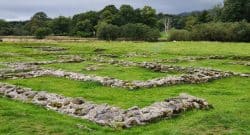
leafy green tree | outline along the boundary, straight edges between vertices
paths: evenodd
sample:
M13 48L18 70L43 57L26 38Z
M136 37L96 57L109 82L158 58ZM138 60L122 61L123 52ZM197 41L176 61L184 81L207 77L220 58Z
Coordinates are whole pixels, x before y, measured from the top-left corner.
M77 23L75 30L75 34L78 36L85 37L89 37L94 36L95 31L93 26L90 20L86 19L88 20L81 21Z
M140 21L143 21L141 22L151 27L156 27L157 21L157 19L156 10L149 6L145 6L143 7L145 8L141 9L140 13L141 11L141 17L144 18Z
M30 35L29 31L25 29L25 26L27 22L25 21L10 21L12 22L8 22L13 32L13 35L22 36Z
M72 21L73 25L76 25L78 22L88 20L90 21L92 26L94 26L98 24L99 16L100 15L96 12L94 11L89 11L89 12L78 14L73 16Z
M104 22L100 24L99 23L97 30L97 37L100 39L107 40L109 41L114 40L118 38L120 34L120 30L118 26L110 24L104 23Z
M47 15L43 12L39 12L35 14L34 14L29 23L28 22L26 28L27 26L27 29L32 33L30 34L34 34L36 30L40 28L47 27L48 24L47 23L49 19Z
M217 5L213 8L210 10L209 9L209 13L208 13L210 18L213 22L217 22L221 21L222 14L222 10L223 6L220 4L218 5Z
M127 39L130 40L141 40L150 41L154 41L158 40L159 36L160 38L160 33L157 29L151 28L150 27L146 25L141 23L138 23L134 24L130 23L128 24L127 24L121 27L121 31L122 31L121 35L122 37Z
M143 23L144 21L142 20L146 18L142 18L141 11L139 8L134 10L134 14L135 18L134 16L135 21L133 22L138 23Z
M231 27L228 28L229 30L228 34L229 32L231 35L231 39L232 41L243 42L249 42L250 40L250 24L244 21L241 22L233 23L232 22Z
M51 33L51 30L48 28L38 28L35 32L35 38L38 39L43 39Z
M62 36L69 35L71 27L71 19L66 17L60 16L60 17L53 19L51 23L51 26L50 26L54 34L57 35Z
M108 23L112 23L114 19L115 15L114 15L110 12L112 11L106 10L102 12L100 16L101 20L102 21Z
M133 7L132 7L129 5L122 5L120 8L119 14L121 18L121 21L120 19L121 23L120 24L122 25L130 23L135 23L135 13Z
M249 23L250 21L250 1L248 0L225 0L224 2L224 6L222 12L222 20L225 22L234 22L238 21L247 20Z
M203 12L198 15L198 20L196 20L200 23L207 23L211 21L211 19L209 15L209 12L207 10L203 10L205 11L201 11Z
M112 23L114 20L119 11L114 5L110 5L106 6L103 10L100 11L100 19L101 19L100 21L108 23Z
M13 34L13 30L9 24L9 23L3 20L0 20L0 35L12 35Z
M185 29L190 30L196 25L199 24L197 17L193 16L189 16L186 18L185 25Z
M112 12L110 13L112 14L116 14L120 11L114 6L116 5L107 5L107 7L106 5L102 11L101 9L101 12L108 11Z

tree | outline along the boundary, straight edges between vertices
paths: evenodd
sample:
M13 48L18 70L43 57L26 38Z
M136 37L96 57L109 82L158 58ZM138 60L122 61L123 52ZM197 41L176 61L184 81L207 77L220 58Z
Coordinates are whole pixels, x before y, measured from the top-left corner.
M108 11L112 12L111 13L111 14L115 14L119 12L119 10L114 6L116 5L107 5L107 7L106 5L102 11L101 9L101 12Z
M209 9L209 13L208 13L210 18L211 18L212 21L216 22L221 21L222 15L222 10L223 6L220 4L217 5L213 8L210 10Z
M185 25L185 29L190 30L196 25L198 24L198 20L197 17L192 16L188 16L186 19Z
M85 37L89 37L94 36L95 31L93 25L92 25L90 20L86 19L88 20L81 21L76 24L75 33L77 36Z
M119 31L120 31L118 26L110 24L104 23L102 23L98 25L97 32L97 36L99 39L108 40L108 41L117 39L119 36Z
M19 36L23 36L30 35L29 31L25 29L25 24L26 26L27 21L10 21L12 22L8 22L8 23L11 28L13 32L12 34L15 35Z
M202 11L198 16L198 20L196 20L200 23L208 23L208 22L212 20L210 20L211 18L209 16L209 12L206 10Z
M93 11L89 11L89 12L78 14L73 16L72 21L73 25L77 25L76 24L81 21L89 20L93 27L94 26L98 24L99 16L99 14L97 12Z
M132 7L129 5L122 5L120 8L119 15L121 19L120 21L121 21L120 25L122 25L130 23L135 23L135 13L133 7Z
M245 19L249 22L250 22L250 1L248 0L225 0L224 2L224 6L222 12L222 21L227 22L236 22L241 21Z
M60 17L53 19L51 23L51 26L50 26L54 34L57 35L62 36L69 35L70 30L71 26L71 19L69 18L65 18L67 17L60 16Z
M115 15L114 15L110 12L112 11L106 10L102 12L100 16L101 20L102 21L108 23L112 23L114 19Z
M40 28L47 27L47 22L49 19L45 13L43 12L39 12L35 14L34 14L30 21L27 25L27 29L32 33L30 34L34 34L36 30Z
M121 27L121 32L122 30L121 36L129 40L141 40L150 41L154 41L158 40L158 39L160 36L160 32L156 29L151 28L148 26L144 24L140 23L133 24L129 23L130 24L127 24Z
M249 42L250 40L250 24L244 21L240 22L234 23L232 23L230 28L229 26L229 32L231 35L231 39L232 41L243 42Z
M13 34L13 29L10 27L9 23L3 20L0 20L0 35L9 35Z
M48 28L38 28L35 32L35 38L38 39L43 39L51 33L51 30Z
M110 5L106 6L103 10L100 11L100 18L102 22L111 23L113 23L114 20L119 11L114 5Z
M141 16L143 19L142 18L142 23L143 23L151 27L156 27L157 21L156 10L149 6L145 6L143 7L145 8L141 9L140 13L141 11Z

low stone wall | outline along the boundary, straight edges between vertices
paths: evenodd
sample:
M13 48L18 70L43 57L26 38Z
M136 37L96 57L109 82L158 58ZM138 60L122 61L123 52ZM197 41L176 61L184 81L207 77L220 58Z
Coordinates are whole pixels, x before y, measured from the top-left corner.
M114 127L118 127L127 128L136 125L142 125L150 122L156 120L163 118L169 118L175 116L180 113L190 109L209 109L209 104L203 99L198 98L186 94L182 94L178 97L167 99L161 102L157 102L149 106L143 108L133 107L127 110L124 110L117 107L112 106L105 104L95 104L91 102L84 100L80 98L71 98L51 93L34 91L29 88L23 88L8 84L0 83L0 95L2 95L9 98L32 103L43 106L51 110L54 110L61 113L70 115L76 117L89 120L102 125L106 125Z
M187 57L178 58L168 59L164 59L157 62L167 62L171 63L184 62L190 61L205 60L214 59L214 60L218 59L217 60L227 59L234 60L250 60L250 56L229 56L217 55L213 55L211 56L207 56L191 57L193 56Z
M206 68L202 68L186 67L177 66L161 64L157 62L135 62L120 60L111 59L107 59L100 57L96 58L88 59L88 60L97 62L102 63L106 63L115 65L126 66L135 66L143 68L149 69L156 72L175 72L188 73L190 74L195 72L206 71L211 71L222 72L224 71L220 71ZM228 72L226 73L231 73L229 72Z
M242 62L238 61L240 62L229 62L229 64L240 65L246 66L250 66L250 62Z
M5 63L1 63L1 64L6 66L12 69L13 70L25 70L30 69L28 70L34 69L32 70L39 68L38 66L41 65L53 64L58 63L79 63L85 61L84 59L79 56L76 55L76 56L65 57L65 59L62 55L61 57L63 57L63 59L57 60L45 61L29 62L17 62Z
M137 66L140 64L136 62L125 61L121 60L110 59L106 59L102 57L97 57L88 59L90 61L94 61L100 63L106 63L115 65L126 66L126 67L133 66Z
M164 65L156 63L142 62L135 62L119 61L111 59L112 60L100 59L94 59L99 62L104 63L116 64L120 65L133 66L138 66L144 68L149 69L156 72L180 72L185 74L178 76L174 76L157 78L145 81L127 81L109 77L105 77L93 75L88 75L72 72L63 71L61 70L43 69L36 65L42 64L46 64L56 62L67 62L65 61L54 61L31 63L33 64L27 63L14 63L7 66L13 68L12 70L4 72L0 72L0 79L6 79L29 78L43 76L50 76L63 77L74 80L85 81L91 81L98 82L105 86L118 87L131 89L144 88L149 88L153 87L166 86L181 84L187 84L204 83L210 81L219 79L236 75L240 76L249 77L249 74L240 74L236 73L219 71L210 69L200 68L185 67L175 66Z
M22 48L27 48L36 49L44 51L52 52L50 51L54 52L65 51L69 49L67 48L60 47L50 46L25 46Z
M23 72L4 75L2 75L2 79L8 79L6 78L12 79L25 78L29 78L43 76L49 76L64 77L72 80L85 81L91 81L98 82L105 86L118 87L126 88L131 89L142 88L146 88L164 86L174 85L179 84L183 84L204 83L209 81L218 79L231 76L234 74L232 74L221 72L202 71L192 74L178 76L166 77L158 78L146 81L133 81L131 82L108 77L104 77L92 75L87 75L79 73L63 71L61 70L54 70L46 69L48 70L42 69L44 70L38 70L27 72Z

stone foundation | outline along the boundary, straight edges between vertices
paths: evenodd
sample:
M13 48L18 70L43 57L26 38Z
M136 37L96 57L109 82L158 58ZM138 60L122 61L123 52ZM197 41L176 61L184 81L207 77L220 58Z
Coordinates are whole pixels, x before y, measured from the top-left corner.
M126 88L128 89L147 88L163 86L167 86L181 84L193 84L209 82L210 81L228 77L236 75L245 77L249 77L249 74L240 74L236 73L219 71L210 69L200 68L185 67L175 66L163 65L158 63L142 62L133 62L121 61L110 59L112 60L100 59L93 59L96 61L103 63L115 64L119 65L128 66L136 66L148 69L157 72L180 72L184 75L157 78L145 81L127 81L109 77L105 77L93 75L86 75L84 74L59 70L45 69L39 67L38 65L49 64L53 63L76 62L80 62L84 60L78 58L76 59L72 59L65 61L66 60L60 61L49 61L45 62L27 63L10 63L6 65L13 69L10 70L0 71L0 79L8 79L29 78L43 76L50 76L63 77L74 80L83 81L92 81L100 83L105 86L116 87Z
M13 99L33 103L58 112L80 118L85 119L92 121L101 125L105 125L118 128L118 127L127 128L136 125L142 125L157 120L165 118L170 118L190 109L209 109L211 106L203 99L192 96L185 94L180 94L180 96L173 98L167 99L161 102L157 102L149 106L143 108L133 107L129 109L125 110L112 106L105 104L96 104L85 100L81 98L71 98L51 93L34 91L29 88L23 88L12 85L0 83L0 95Z
M79 73L69 72L60 70L40 69L42 70L37 70L28 72L24 72L14 73L4 74L0 75L1 80L2 79L9 79L28 78L44 76L48 76L63 77L73 80L84 81L91 81L100 83L105 86L116 87L126 88L130 89L145 88L157 87L162 86L167 86L181 84L190 84L203 83L214 80L227 77L234 75L233 74L221 72L202 71L192 74L178 76L166 77L158 78L146 81L133 81L131 82L108 77L104 77L92 75L87 75Z
M227 59L232 60L250 60L250 56L229 56L217 55L213 55L211 56L207 56L191 57L184 57L180 58L168 59L164 59L157 62L167 62L171 63L184 62L192 61L205 60L210 60L208 59L217 60Z

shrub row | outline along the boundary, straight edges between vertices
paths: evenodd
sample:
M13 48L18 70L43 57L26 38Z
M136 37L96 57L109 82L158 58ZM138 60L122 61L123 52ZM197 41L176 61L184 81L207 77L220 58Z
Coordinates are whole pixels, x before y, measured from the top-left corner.
M238 22L234 23L210 23L202 24L194 26L192 30L191 31L181 30L170 30L169 33L169 40L172 41L174 40L179 41L192 41L190 40L197 41L225 41L244 42L249 42L250 40L250 24L246 22Z
M134 24L130 23L119 27L115 25L103 23L104 24L100 24L97 29L97 36L99 39L108 40L114 40L118 38L122 38L126 40L134 40L151 41L157 41L160 36L160 34L159 30L152 28L149 27L149 26L139 23Z

